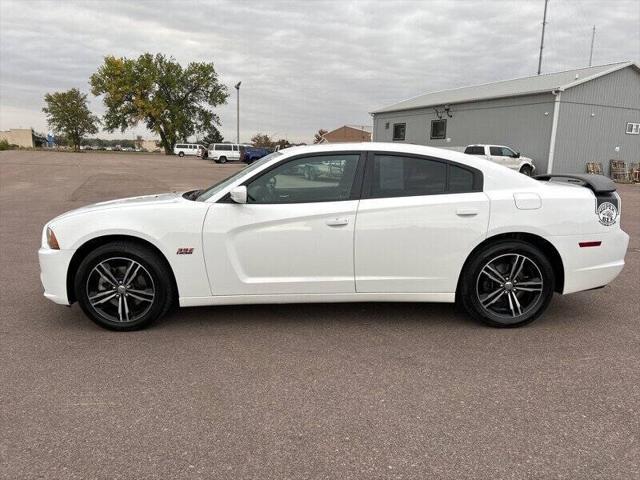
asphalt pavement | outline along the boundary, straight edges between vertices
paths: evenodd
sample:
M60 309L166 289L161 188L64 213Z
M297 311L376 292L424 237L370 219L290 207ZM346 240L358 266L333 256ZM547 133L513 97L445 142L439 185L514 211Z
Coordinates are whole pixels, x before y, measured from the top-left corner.
M88 203L125 196L204 187L234 172L240 166L193 159L140 154L21 152L0 152L0 478L9 479L198 479L625 479L640 478L640 185L620 185L623 228L632 236L624 271L608 288L565 296L556 295L546 315L526 328L501 330L485 327L468 319L452 305L407 303L204 307L178 310L147 330L130 333L107 332L86 319L77 305L67 309L43 299L37 257L42 225L57 214Z

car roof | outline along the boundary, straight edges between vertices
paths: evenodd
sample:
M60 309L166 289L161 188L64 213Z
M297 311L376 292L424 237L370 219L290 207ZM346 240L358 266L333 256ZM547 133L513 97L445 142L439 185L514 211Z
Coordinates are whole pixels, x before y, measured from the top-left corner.
M301 154L310 153L361 151L387 152L400 154L404 153L409 154L428 156L450 161L475 168L483 172L485 179L485 189L491 189L496 190L528 186L535 189L539 182L508 168L475 156L452 150L413 144L384 142L359 142L355 143L344 143L322 144L290 147L279 151L285 156L277 160L278 163L288 157Z

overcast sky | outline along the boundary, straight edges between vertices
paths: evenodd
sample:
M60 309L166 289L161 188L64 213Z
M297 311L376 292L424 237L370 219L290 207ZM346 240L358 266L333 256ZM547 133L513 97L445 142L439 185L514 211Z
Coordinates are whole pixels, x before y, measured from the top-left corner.
M369 111L425 92L536 74L544 0L473 0L269 1L245 0L200 2L178 1L0 1L0 129L31 126L40 131L48 131L42 110L44 93L76 87L89 94L88 79L107 55L135 57L144 52L161 52L174 57L184 65L191 61L213 62L222 81L234 95L219 110L224 138L235 139L235 83L241 80L241 141L247 141L257 131L298 142L310 142L318 128L333 129L344 124L371 125ZM640 59L640 0L550 0L543 64L543 73L588 66L592 24L597 25L593 65ZM142 127L126 132L100 136L134 138L136 134L153 137ZM102 99L90 96L90 108L102 115Z

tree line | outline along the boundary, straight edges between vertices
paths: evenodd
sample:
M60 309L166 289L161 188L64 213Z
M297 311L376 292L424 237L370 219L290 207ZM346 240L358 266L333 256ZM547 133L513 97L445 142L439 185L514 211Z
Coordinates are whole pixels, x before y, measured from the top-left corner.
M149 130L159 136L161 145L167 154L171 154L176 143L194 135L201 136L202 142L213 143L224 140L219 131L220 119L213 109L225 103L228 97L227 87L220 83L213 63L191 62L184 68L172 58L159 54L146 53L134 59L111 56L105 57L103 63L89 79L92 95L101 96L106 110L101 120L88 109L87 95L76 88L63 92L47 93L44 98L45 105L43 109L49 124L55 133L64 137L77 151L84 137L97 133L99 124L108 132L124 131L141 123Z

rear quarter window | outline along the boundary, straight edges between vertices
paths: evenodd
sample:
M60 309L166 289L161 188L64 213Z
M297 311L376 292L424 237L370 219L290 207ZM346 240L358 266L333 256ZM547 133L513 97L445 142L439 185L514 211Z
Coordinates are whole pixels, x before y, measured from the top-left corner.
M464 153L466 154L475 155L484 155L484 147L480 146L470 146L465 149Z

